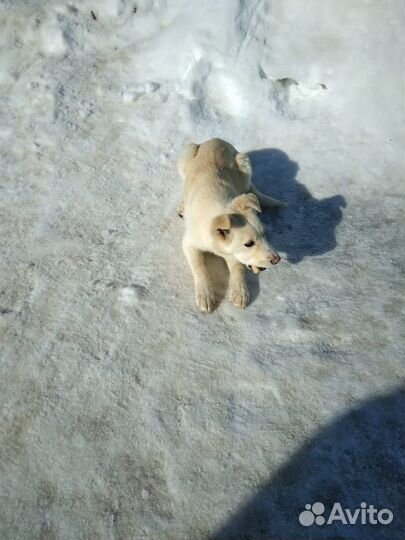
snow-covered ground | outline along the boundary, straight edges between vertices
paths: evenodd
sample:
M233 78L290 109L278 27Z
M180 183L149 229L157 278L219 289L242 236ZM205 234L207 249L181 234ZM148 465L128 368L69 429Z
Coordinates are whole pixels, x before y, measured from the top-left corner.
M5 540L58 539L186 540L225 539L296 540L300 538L400 540L404 535L404 400L400 388L404 378L404 99L405 11L399 0L206 0L3 0L0 4L0 244L0 403L0 537ZM181 250L182 223L175 214L182 186L174 163L182 143L215 137L227 139L242 151L251 151L255 181L265 192L289 201L289 208L264 217L270 240L285 258L281 265L249 279L253 303L241 312L224 299L212 315L200 314L194 304L192 279ZM362 502L393 510L391 525L299 525L298 516L307 503L319 501L329 510L335 501L354 510ZM219 260L208 260L220 298L226 285Z

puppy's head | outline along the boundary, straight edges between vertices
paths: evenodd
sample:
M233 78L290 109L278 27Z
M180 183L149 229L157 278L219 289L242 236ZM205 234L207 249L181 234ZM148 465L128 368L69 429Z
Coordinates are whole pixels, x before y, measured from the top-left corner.
M256 271L268 268L272 264L276 264L280 261L280 257L274 248L265 239L263 226L256 213L261 211L260 204L258 198L251 193L241 195L232 200L230 207L230 212L216 216L212 221L211 230L215 240L215 248L217 252L226 255L232 255L245 265Z

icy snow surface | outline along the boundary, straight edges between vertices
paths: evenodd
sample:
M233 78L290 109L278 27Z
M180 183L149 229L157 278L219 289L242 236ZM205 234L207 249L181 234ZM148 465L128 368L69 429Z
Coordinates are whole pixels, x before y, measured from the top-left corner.
M279 540L316 539L396 540L404 537L404 402L401 386L404 376L404 43L405 10L400 0L138 0L3 0L0 4L0 221L1 225L0 352L0 538L4 540L47 539L197 540L210 538ZM175 213L182 187L174 163L182 143L215 137L227 139L241 150L251 152L255 183L266 193L289 201L288 209L263 216L271 243L285 256L282 264L248 280L254 302L241 312L224 299L211 316L197 312L191 277L181 250L182 223ZM391 525L299 525L298 516L306 504L320 501L329 510L335 501L353 510L363 502L394 511ZM220 300L225 295L226 277L220 261L208 259Z

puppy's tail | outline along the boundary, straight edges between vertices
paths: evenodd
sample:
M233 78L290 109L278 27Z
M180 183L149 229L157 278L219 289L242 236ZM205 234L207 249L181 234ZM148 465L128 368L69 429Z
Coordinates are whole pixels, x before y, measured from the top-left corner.
M281 201L263 194L255 187L251 181L252 173L252 169L251 162L248 155L243 153L239 153L234 157L240 172L247 176L250 182L250 186L249 190L256 195L259 200L260 204L263 208L278 207L286 207L289 205L286 203Z
M194 143L189 143L184 146L181 151L178 158L177 165L180 176L185 179L187 168L191 161L198 153L199 145Z
M284 208L288 207L288 203L279 200L268 196L259 191L252 183L249 190L256 195L259 200L260 204L262 208L268 208L275 207Z

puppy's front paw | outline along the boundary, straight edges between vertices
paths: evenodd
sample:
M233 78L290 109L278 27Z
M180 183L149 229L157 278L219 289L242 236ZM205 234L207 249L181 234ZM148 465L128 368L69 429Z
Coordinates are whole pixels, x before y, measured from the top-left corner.
M230 290L230 299L233 305L242 309L246 308L249 302L250 296L246 283L241 282L231 285Z
M208 286L204 285L196 286L196 292L195 290L196 298L196 303L199 309L204 312L212 312L215 306L215 297L214 293Z

